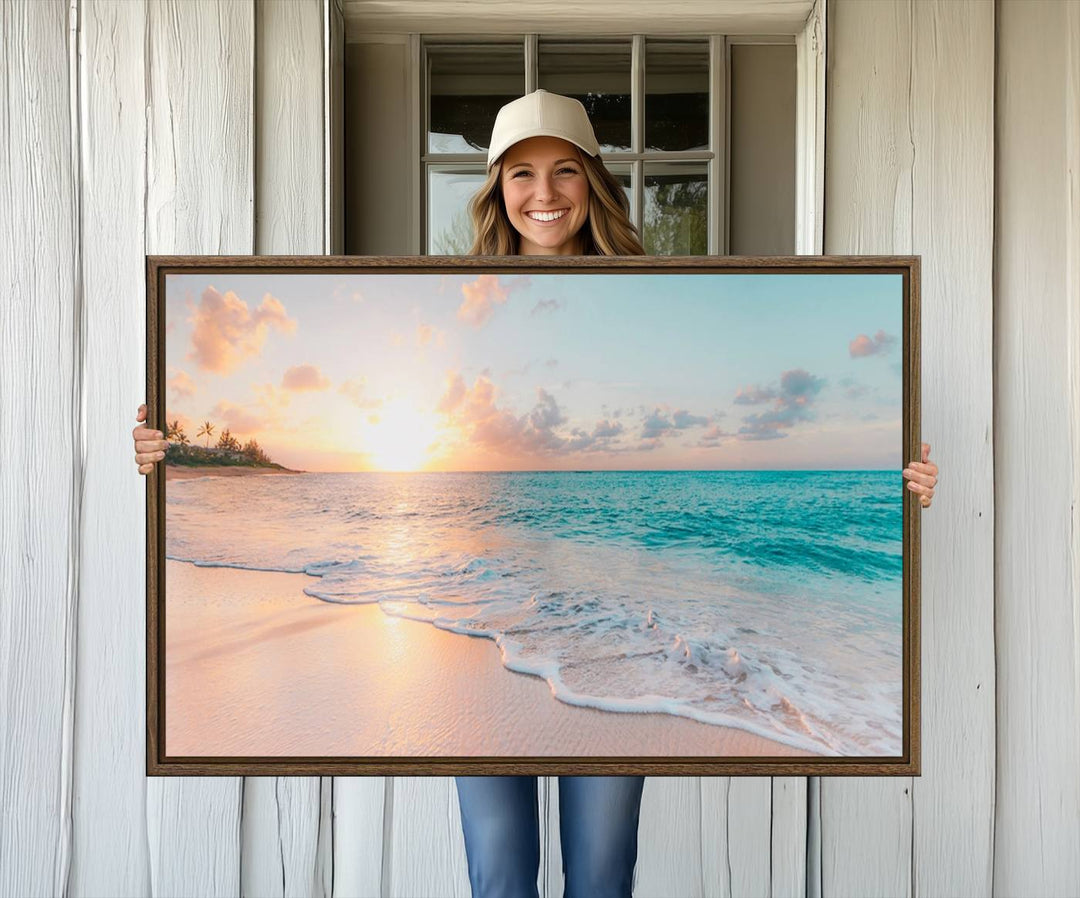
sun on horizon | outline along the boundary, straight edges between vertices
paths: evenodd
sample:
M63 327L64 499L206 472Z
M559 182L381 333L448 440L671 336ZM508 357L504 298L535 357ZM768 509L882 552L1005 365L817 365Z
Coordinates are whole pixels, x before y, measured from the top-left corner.
M426 462L430 460L430 448L438 433L438 423L434 415L403 399L397 399L389 402L379 409L375 421L364 429L363 448L370 458L374 470L393 472L412 472L422 470Z

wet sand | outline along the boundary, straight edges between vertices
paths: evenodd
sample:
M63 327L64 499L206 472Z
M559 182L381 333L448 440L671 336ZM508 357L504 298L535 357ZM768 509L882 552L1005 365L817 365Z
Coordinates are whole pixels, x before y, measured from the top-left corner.
M621 713L571 706L555 699L544 679L505 670L493 640L445 632L425 623L388 616L376 605L331 604L305 595L302 588L318 581L309 575L208 568L171 560L166 562L166 753L170 756L238 756L581 757L822 757L744 731L657 713Z

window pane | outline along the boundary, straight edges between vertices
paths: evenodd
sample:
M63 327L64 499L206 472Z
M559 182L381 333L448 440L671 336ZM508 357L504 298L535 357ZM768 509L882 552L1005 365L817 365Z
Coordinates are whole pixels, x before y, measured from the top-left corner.
M644 171L644 246L647 253L654 255L707 255L708 237L707 172L705 163L646 163Z
M483 166L433 167L428 170L428 253L439 255L464 255L468 253L473 241L472 225L467 209L467 202L485 181L486 173Z
M627 151L631 148L631 41L578 43L566 41L544 40L538 44L538 86L544 90L577 98L584 106L591 121L602 152Z
M645 61L645 150L653 151L709 150L709 54L707 41L682 42L664 41L646 41Z
M428 153L451 153L486 152L495 118L499 108L507 102L523 95L525 88L523 43L509 44L482 44L428 47L429 124L427 143Z

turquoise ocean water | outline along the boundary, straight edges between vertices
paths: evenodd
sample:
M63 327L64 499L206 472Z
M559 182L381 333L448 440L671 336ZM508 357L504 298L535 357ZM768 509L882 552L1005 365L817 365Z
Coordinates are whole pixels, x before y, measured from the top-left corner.
M306 592L327 602L377 602L385 613L427 622L444 630L496 640L507 668L546 678L559 700L619 712L661 712L739 728L830 756L896 756L902 749L902 478L899 472L613 472L338 474L192 479L167 484L166 557L202 565L306 573L319 578Z

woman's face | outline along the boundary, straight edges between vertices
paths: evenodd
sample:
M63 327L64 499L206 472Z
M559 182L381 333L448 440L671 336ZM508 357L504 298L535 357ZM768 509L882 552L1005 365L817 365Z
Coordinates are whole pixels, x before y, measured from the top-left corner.
M581 241L577 235L587 220L589 188L577 147L569 142L556 137L539 136L525 139L510 147L503 156L500 183L502 194L509 220L521 237L519 251L522 255L562 255L581 254Z

